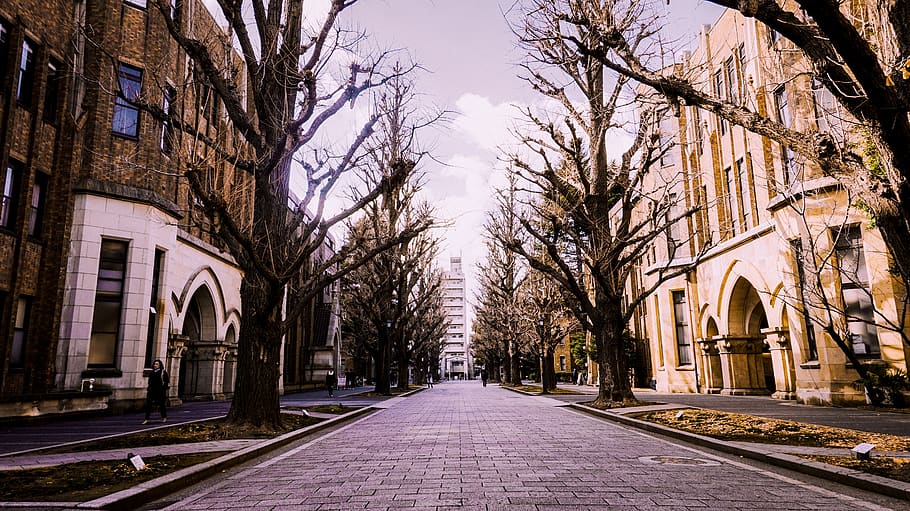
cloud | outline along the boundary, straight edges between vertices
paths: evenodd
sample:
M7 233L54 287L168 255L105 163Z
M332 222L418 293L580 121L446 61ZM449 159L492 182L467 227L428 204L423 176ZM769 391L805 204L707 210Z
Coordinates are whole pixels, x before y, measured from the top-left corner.
M497 152L500 148L511 144L515 141L511 131L517 120L521 118L520 103L505 103L493 104L488 98L472 93L465 93L455 102L458 113L453 122L454 128L476 146L490 152Z

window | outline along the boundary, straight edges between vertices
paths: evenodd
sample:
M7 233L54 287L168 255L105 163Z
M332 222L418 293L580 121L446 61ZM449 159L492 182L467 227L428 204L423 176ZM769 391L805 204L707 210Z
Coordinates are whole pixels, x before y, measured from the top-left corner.
M769 28L768 38L769 42L769 46L773 46L777 41L779 38L779 34L776 30L772 29Z
M660 133L659 162L661 166L670 166L676 164L676 145L675 140L678 130L678 120L668 109L659 114L660 118L658 128Z
M147 8L147 0L125 0L125 2L129 5L143 9Z
M170 86L165 87L162 109L169 117L162 123L162 127L160 143L160 147L161 151L167 154L171 153L173 149L174 139L174 132L173 125L170 118L176 116L176 106L177 92L175 88Z
M683 212L680 198L674 193L668 194L668 203L665 213L665 217L668 257L669 259L673 259L678 256L689 255L682 253L685 245L683 243L684 239L683 230L687 220L684 218L679 218Z
M113 367L117 350L126 267L128 242L113 240L102 240L90 344L88 358L88 367Z
M559 358L559 371L562 372L566 372L567 370L566 358L564 355L560 355Z
M4 86L6 81L7 71L8 57L10 50L10 46L9 23L0 18L0 81L0 89Z
M17 99L20 104L26 107L32 106L32 92L34 87L35 61L34 51L35 47L35 43L26 38L23 43L19 69L17 89Z
M21 173L21 166L16 162L10 160L6 167L3 177L0 199L0 227L10 229L14 228L16 217L16 205L15 198L17 194L18 177Z
M692 345L687 317L688 315L684 291L672 291L672 296L674 312L675 330L677 348L678 362L679 366L692 364Z
M731 55L724 63L724 71L726 79L726 96L733 104L739 104L738 83L735 65L734 63L734 59Z
M734 235L739 229L739 215L735 206L736 202L735 197L736 190L735 186L735 176L730 167L726 167L723 172L724 173L726 188L726 201L725 201L728 217L728 223L731 235Z
M39 172L36 174L30 203L28 227L28 235L33 237L40 238L42 232L44 211L45 207L45 199L47 192L48 176Z
M10 356L10 365L14 367L23 367L25 359L25 351L29 325L29 318L31 311L31 297L25 296L20 296L15 312L12 348Z
M835 250L840 278L845 317L853 350L857 356L876 357L880 355L880 350L875 323L875 313L871 291L868 281L868 274L864 258L861 227L857 225L845 227L836 233Z
M161 275L165 253L162 249L156 249L153 265L153 270L150 299L148 321L148 332L146 344L145 361L144 367L151 368L155 357L154 345L157 336L159 312L157 309L158 303Z
M119 69L119 86L123 97L117 96L114 108L113 129L115 133L134 138L138 137L139 115L139 108L131 103L137 100L140 96L142 71L134 67L121 63Z
M692 108L693 128L694 135L691 139L695 141L698 153L700 156L703 152L703 142L702 123L700 110L697 106Z
M818 353L815 335L814 325L811 319L806 299L805 263L807 254L803 247L801 239L795 239L790 242L795 257L797 274L799 297L801 308L802 317L805 324L807 355L807 360L818 360Z
M734 166L737 182L739 186L738 193L740 199L739 201L740 213L743 219L743 230L747 230L751 225L751 218L752 206L751 208L752 195L748 180L744 166L744 161L740 158L735 162Z
M723 75L721 71L717 71L714 75L714 80L715 92L720 100L724 100L728 98L725 95L725 89L724 84ZM718 114L719 131L722 135L726 133L726 120Z
M785 87L781 86L774 91L774 99L778 120L784 127L791 128L791 118L789 110L788 100ZM794 183L798 179L794 155L788 147L782 145L781 150L784 184L787 185Z
M62 64L55 59L51 58L48 63L43 112L44 119L51 124L55 124L57 120L62 77Z

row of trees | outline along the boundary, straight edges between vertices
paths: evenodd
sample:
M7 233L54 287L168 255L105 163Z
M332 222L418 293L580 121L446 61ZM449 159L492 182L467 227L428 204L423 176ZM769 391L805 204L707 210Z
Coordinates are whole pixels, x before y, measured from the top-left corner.
M580 326L571 313L569 305L573 300L547 275L528 266L526 262L498 241L501 237L524 238L520 219L517 213L522 209L517 201L516 177L513 173L510 177L511 186L500 194L497 210L489 214L485 227L487 255L485 261L479 264L479 290L474 328L474 348L478 361L497 372L500 367L508 385L521 385L521 359L534 361L540 375L543 393L547 393L556 387L554 351L573 332L577 332Z
M439 241L431 231L426 231L369 258L367 262L347 275L342 281L344 346L350 360L375 361L375 392L389 395L392 385L391 374L397 374L396 386L402 390L408 387L411 367L416 381L426 381L429 372L436 371L448 322L443 305L443 274L435 263L439 250ZM367 189L381 185L385 177L395 173L393 166L406 162L412 166L424 155L416 137L418 131L441 119L439 114L426 116L415 102L412 83L397 78L381 101L386 114L378 123L378 138L369 147L370 164L362 175ZM430 206L417 198L424 175L416 172L401 186L383 188L381 200L367 205L364 217L349 230L348 239L369 239L354 256L367 257L374 249L400 238L412 224L425 222L434 216Z

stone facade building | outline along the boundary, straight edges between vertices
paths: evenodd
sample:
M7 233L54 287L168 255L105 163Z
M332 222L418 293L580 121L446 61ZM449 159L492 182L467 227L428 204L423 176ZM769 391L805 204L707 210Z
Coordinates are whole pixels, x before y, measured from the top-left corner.
M210 147L217 146L229 153L245 151L241 139L231 127L212 89L167 34L165 15L203 39L228 71L243 79L244 64L201 1L174 2L166 15L142 0L19 0L0 4L0 191L0 416L38 415L95 409L132 409L144 402L147 370L159 358L171 375L170 401L228 399L233 395L240 321L240 269L207 227L207 222L176 162L205 162L204 186L221 194L239 219L248 218L253 188L251 176L237 170ZM157 106L193 127L192 135L135 106L123 98ZM329 317L322 325L322 350L336 340ZM338 295L328 291L313 308L317 324L325 314L318 313ZM309 323L296 330L295 347L305 337L317 330ZM303 361L291 378L296 386L305 369Z
M733 395L766 394L807 403L856 403L865 400L852 363L830 334L840 330L854 356L864 365L907 370L907 349L900 336L900 287L889 271L889 256L880 236L865 213L852 202L849 192L784 146L733 125L713 113L683 105L678 118L668 114L661 126L661 136L674 146L662 159L659 174L680 176L672 193L680 198L680 208L700 204L708 207L672 231L650 252L630 286L641 286L653 281L658 268L665 265L672 252L680 264L705 251L694 271L662 284L644 303L636 318L635 332L650 341L653 384L660 391L714 393ZM860 143L862 139L832 96L813 79L812 71L789 42L753 19L728 11L700 34L697 47L675 69L693 78L710 93L743 105L799 130L830 132L836 140ZM867 19L862 3L856 3L856 20ZM889 322L897 328L882 328Z

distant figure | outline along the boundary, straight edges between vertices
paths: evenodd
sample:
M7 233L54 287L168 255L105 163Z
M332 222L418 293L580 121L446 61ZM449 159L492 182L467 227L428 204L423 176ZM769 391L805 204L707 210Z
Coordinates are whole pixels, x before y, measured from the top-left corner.
M428 375L427 378L427 384L428 388L433 388L433 379L432 375Z
M325 384L328 392L328 397L333 397L333 391L337 384L337 377L333 370L327 371Z
M486 369L485 368L481 370L481 378L483 386L485 387L487 386L488 376Z
M142 424L147 424L150 418L152 407L157 403L162 422L167 422L167 412L166 408L167 392L169 381L168 373L163 368L163 363L159 360L155 360L152 365L152 370L148 377L147 392L147 397L145 407L145 419Z

